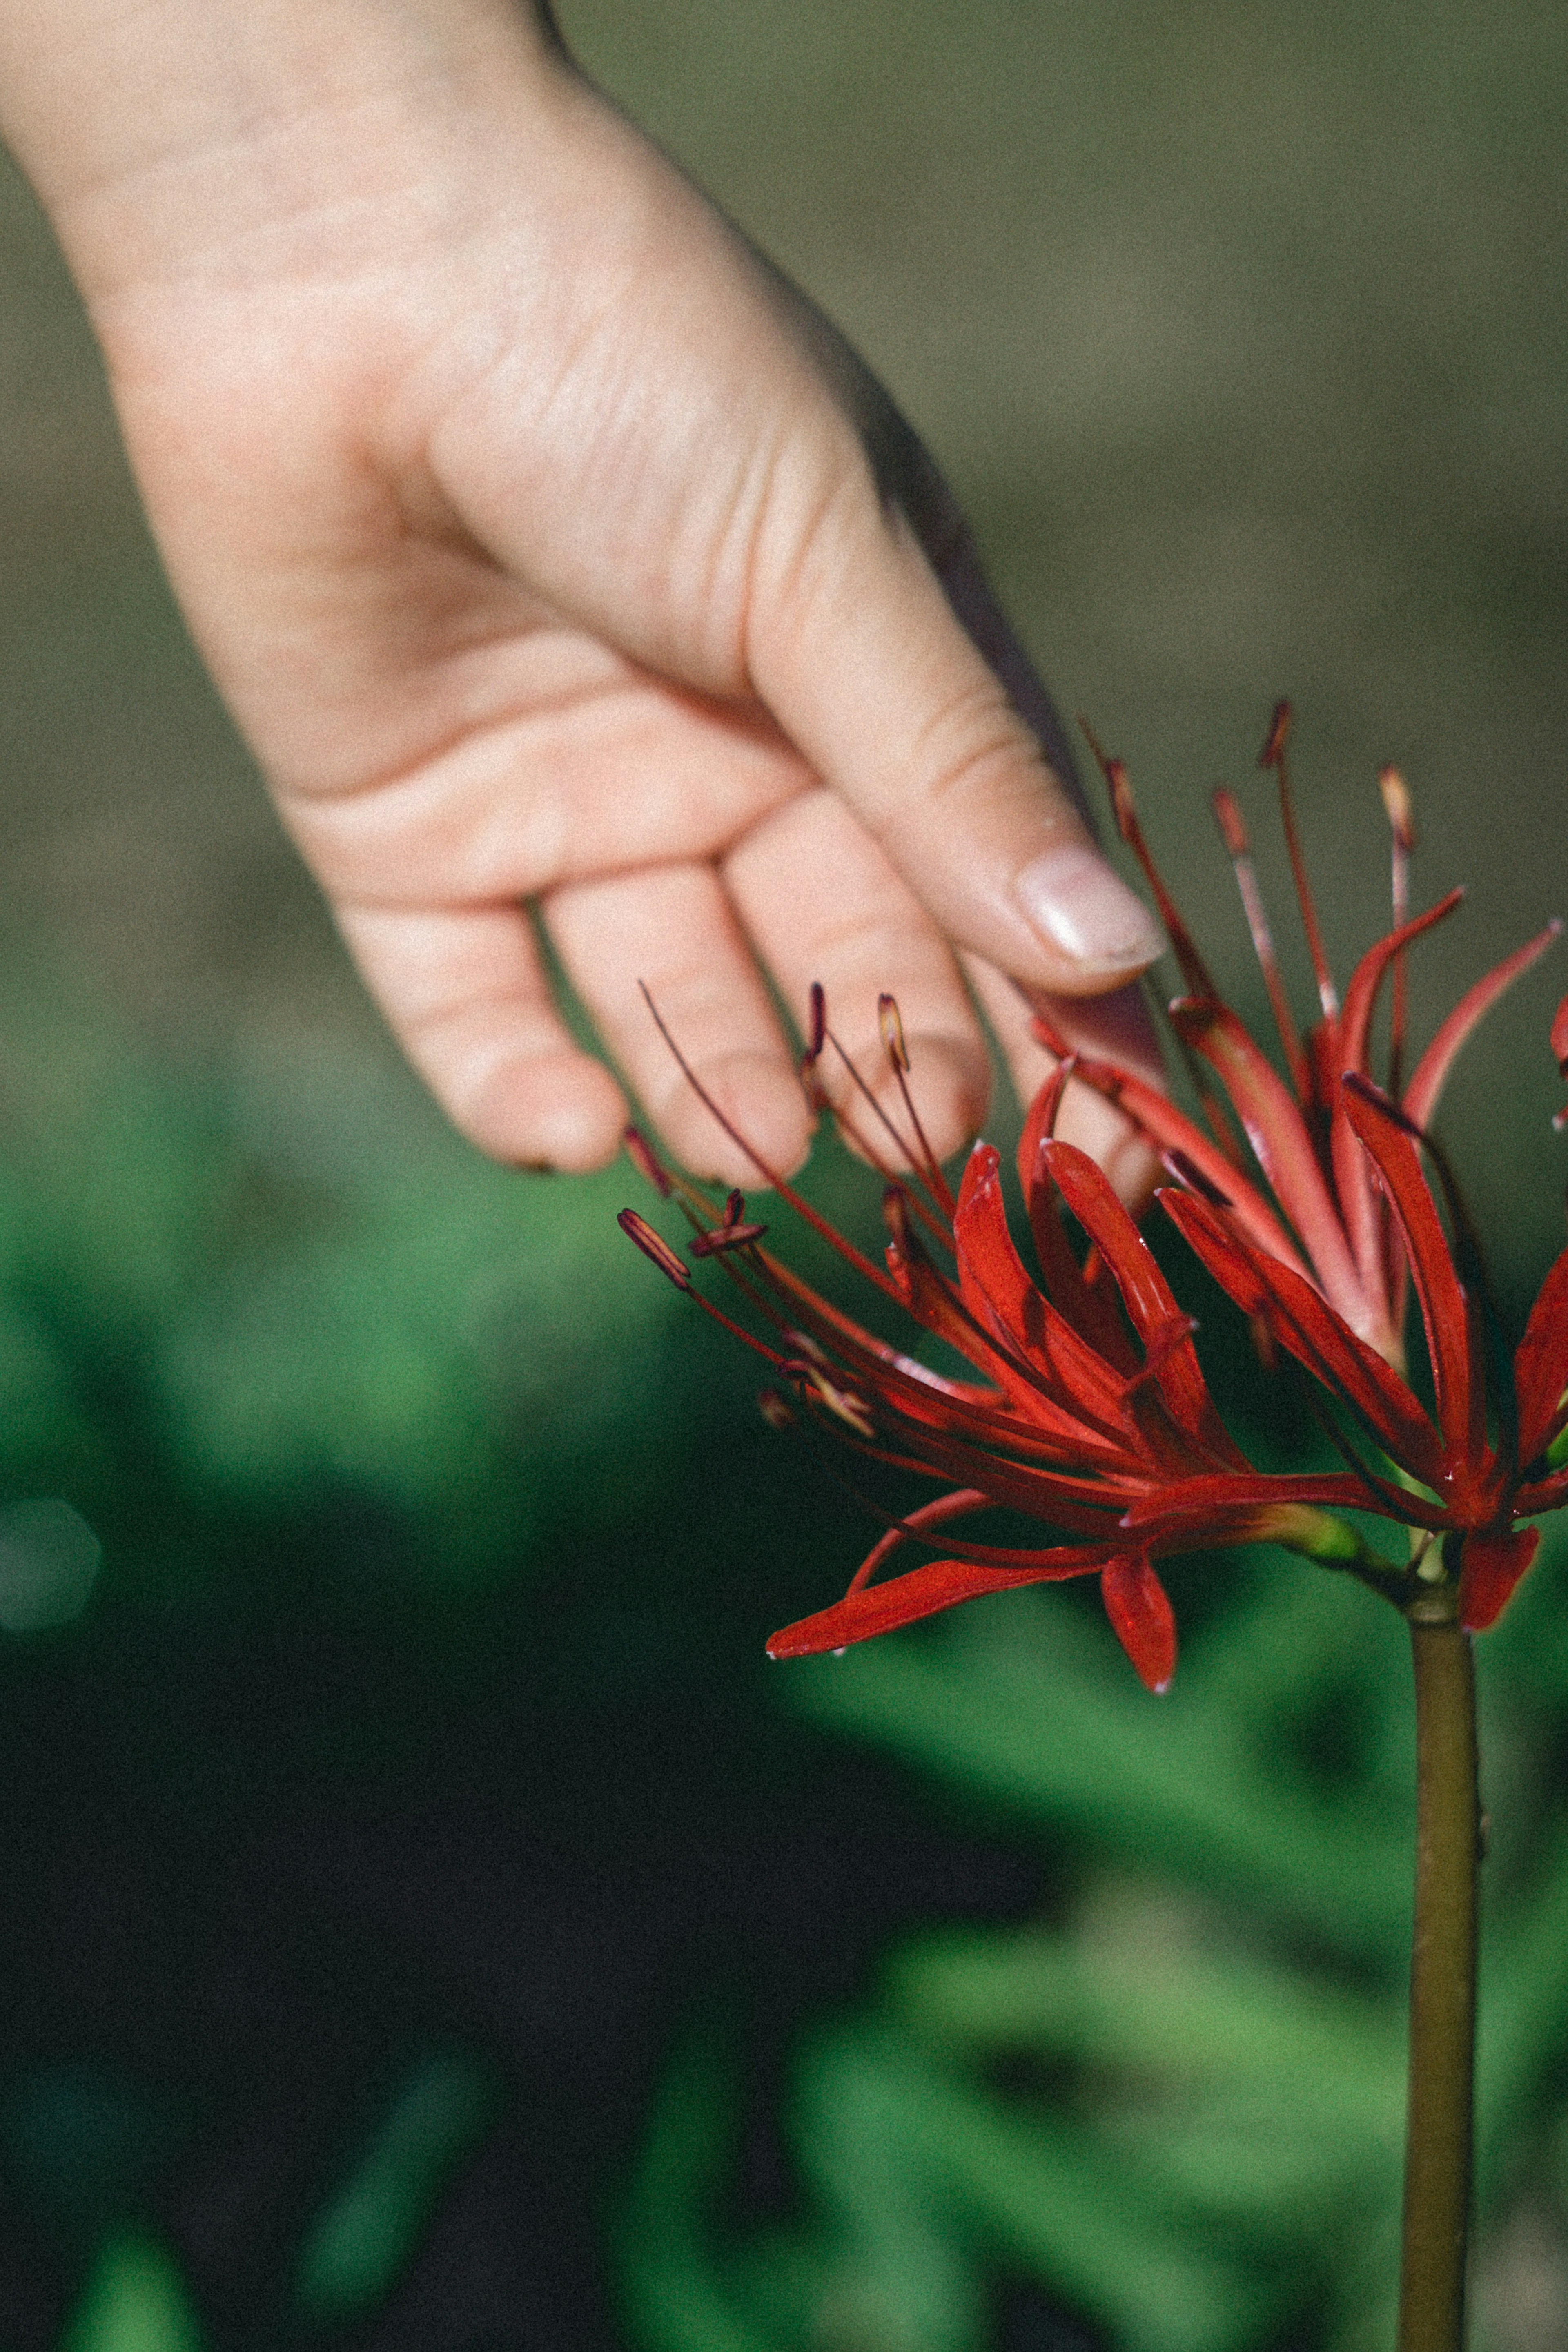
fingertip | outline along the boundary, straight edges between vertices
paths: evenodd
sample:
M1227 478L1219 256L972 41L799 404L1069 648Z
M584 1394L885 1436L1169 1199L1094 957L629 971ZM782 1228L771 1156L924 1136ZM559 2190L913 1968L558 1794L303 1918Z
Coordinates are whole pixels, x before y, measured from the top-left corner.
M697 1177L748 1190L766 1185L771 1177L787 1179L798 1171L809 1155L815 1120L789 1067L773 1055L744 1052L716 1057L691 1067L696 1087L679 1076L651 1110L659 1133L678 1160Z
M610 1164L620 1147L628 1110L621 1091L604 1067L583 1054L561 1053L540 1058L511 1057L497 1066L467 1098L447 1106L460 1129L489 1157L520 1166L551 1168L564 1173L588 1173Z
M1094 993L1141 973L1166 949L1165 936L1155 918L1099 853L1086 843L1062 841L1028 862L1014 878L1015 896L1030 927L1057 959L1067 959L1056 986L1065 993Z

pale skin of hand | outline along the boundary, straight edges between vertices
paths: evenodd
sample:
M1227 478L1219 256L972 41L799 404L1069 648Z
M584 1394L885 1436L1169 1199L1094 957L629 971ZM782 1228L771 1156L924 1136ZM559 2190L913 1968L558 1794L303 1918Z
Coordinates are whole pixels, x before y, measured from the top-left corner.
M923 1120L945 1154L984 1113L988 1064L966 974L1028 1096L1048 1068L1019 989L1051 997L1061 1027L1158 1076L1158 1055L1126 982L1161 945L1152 920L1105 865L1021 711L1050 739L1051 709L988 599L954 506L906 425L833 331L569 63L543 13L484 0L35 0L0 23L0 122L50 212L100 337L129 451L167 568L199 645L395 1034L459 1128L500 1159L586 1171L614 1154L627 1107L610 1069L574 1042L556 1005L542 933L667 1147L690 1168L745 1184L758 1172L685 1087L639 994L643 982L714 1097L776 1168L799 1164L811 1124L771 990L798 1025L820 981L841 1041L881 1080L877 994L899 999ZM1063 1119L1134 1195L1148 1162L1095 1097Z

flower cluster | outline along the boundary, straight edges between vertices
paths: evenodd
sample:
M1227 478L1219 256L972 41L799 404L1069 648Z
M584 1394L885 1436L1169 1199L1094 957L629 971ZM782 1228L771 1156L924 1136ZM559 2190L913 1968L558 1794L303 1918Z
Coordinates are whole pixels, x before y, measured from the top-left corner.
M1332 979L1298 842L1286 766L1287 706L1279 707L1261 763L1274 772L1321 1006L1304 1039L1292 1023L1239 808L1228 793L1215 796L1278 1025L1283 1079L1216 988L1145 846L1121 763L1101 757L1120 828L1145 868L1187 986L1169 1018L1197 1072L1218 1082L1250 1147L1256 1178L1211 1084L1201 1087L1207 1131L1129 1070L1076 1054L1042 1021L1059 1066L1029 1111L1017 1159L1039 1272L1028 1272L1008 1228L997 1152L976 1145L956 1198L925 1143L903 1079L908 1062L893 1002L883 999L883 1047L903 1092L910 1133L888 1132L913 1175L896 1175L863 1123L835 1115L884 1178L885 1264L878 1265L836 1232L709 1106L759 1172L873 1287L968 1362L976 1380L941 1375L886 1343L813 1290L768 1249L737 1192L721 1208L629 1136L637 1166L688 1217L691 1255L720 1264L750 1319L701 1303L766 1360L802 1409L864 1454L942 1480L946 1492L892 1521L839 1602L772 1637L775 1657L830 1650L1016 1584L1097 1573L1109 1619L1145 1685L1163 1690L1176 1664L1175 1621L1155 1562L1177 1551L1268 1540L1356 1574L1404 1608L1446 1601L1472 1631L1493 1623L1535 1550L1534 1516L1568 1502L1568 1469L1558 1462L1568 1420L1568 1250L1550 1271L1511 1363L1496 1348L1479 1253L1448 1169L1426 1131L1452 1058L1483 1013L1556 935L1554 923L1470 988L1405 1079L1404 950L1460 903L1458 890L1413 919L1406 912L1411 833L1407 793L1392 769L1380 781L1394 835L1394 925L1357 965L1342 1001ZM1155 1198L1210 1274L1249 1318L1261 1351L1304 1367L1344 1468L1299 1475L1257 1472L1228 1436L1205 1383L1192 1333L1147 1244L1093 1161L1053 1135L1064 1087L1073 1077L1110 1098L1156 1149L1172 1181ZM1043 1522L1051 1540L1023 1549L980 1543L955 1529L998 1507ZM1429 1408L1406 1378L1403 1326L1412 1287L1420 1310L1433 1391ZM621 1224L678 1286L696 1296L686 1264L634 1211ZM1402 1560L1380 1557L1343 1511L1375 1514L1410 1530ZM827 1102L818 1066L832 1042L818 990L801 1077L815 1106ZM1370 1074L1373 1012L1392 975L1387 1084ZM910 1543L937 1555L890 1577L880 1573ZM1552 1046L1568 1076L1568 999L1552 1024ZM770 1418L795 1418L776 1386L763 1396ZM1080 1260L1066 1216L1088 1241Z

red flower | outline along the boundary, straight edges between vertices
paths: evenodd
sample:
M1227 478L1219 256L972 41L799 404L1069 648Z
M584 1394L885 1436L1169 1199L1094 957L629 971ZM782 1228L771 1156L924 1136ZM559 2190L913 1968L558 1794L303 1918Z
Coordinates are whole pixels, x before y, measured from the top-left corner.
M1422 1530L1460 1537L1460 1614L1472 1631L1492 1624L1535 1552L1538 1531L1514 1523L1568 1502L1568 1474L1545 1459L1568 1421L1568 1251L1548 1274L1511 1368L1488 1389L1487 1302L1479 1255L1446 1167L1436 1160L1456 1239L1451 1250L1421 1162L1427 1126L1454 1055L1486 1010L1558 934L1556 921L1479 981L1443 1023L1401 1092L1404 946L1458 906L1458 890L1414 920L1403 920L1411 840L1407 795L1393 770L1381 780L1395 835L1395 927L1358 964L1341 1007L1329 971L1297 841L1283 759L1289 706L1280 705L1261 763L1277 769L1290 853L1319 986L1322 1017L1303 1045L1290 1019L1239 816L1228 794L1216 795L1221 824L1234 858L1291 1081L1287 1087L1215 990L1147 852L1120 763L1102 759L1123 833L1148 873L1192 992L1170 1009L1178 1034L1212 1068L1244 1129L1273 1200L1248 1180L1222 1128L1218 1145L1129 1072L1079 1057L1076 1074L1122 1106L1157 1145L1182 1189L1162 1192L1161 1203L1221 1286L1370 1433L1400 1476L1397 1485L1340 1442L1354 1465L1346 1475L1291 1485L1301 1498L1378 1512ZM1435 1396L1430 1413L1404 1380L1403 1330L1407 1272L1420 1305ZM1384 976L1392 967L1396 983L1389 1091L1373 1085L1369 1069L1370 1020ZM1200 1526L1209 1490L1199 1476L1160 1498L1162 1531L1189 1504ZM1568 1055L1568 1002L1552 1032L1560 1062Z
M973 1150L956 1201L915 1125L918 1177L888 1183L886 1269L863 1256L760 1160L758 1171L882 1295L968 1360L980 1380L955 1380L915 1362L825 1300L761 1244L764 1228L746 1221L738 1192L719 1212L698 1189L666 1172L634 1131L628 1139L641 1170L688 1213L694 1256L716 1258L774 1335L767 1339L706 1305L791 1384L800 1402L867 1455L951 1482L950 1491L890 1524L839 1603L774 1635L768 1647L776 1658L833 1650L985 1593L1097 1571L1110 1621L1145 1685L1163 1690L1176 1659L1174 1614L1153 1562L1172 1551L1270 1538L1350 1564L1350 1532L1301 1505L1288 1481L1260 1479L1226 1433L1197 1365L1192 1329L1136 1227L1094 1162L1051 1134L1070 1062L1034 1103L1018 1155L1043 1283L1028 1275L1007 1226L998 1154L983 1143ZM982 1544L954 1535L956 1523L998 1507L1044 1520L1065 1539L1025 1549ZM620 1217L627 1234L684 1290L694 1288L685 1264L633 1211ZM872 1580L894 1553L913 1539L941 1555L883 1582ZM883 999L883 1031L894 1071L907 1068L895 1009ZM1064 1205L1090 1238L1090 1256L1081 1265L1066 1238ZM806 1080L818 1101L815 1064L825 1040L819 999ZM1167 1493L1181 1499L1168 1525L1162 1504ZM788 1417L777 1395L769 1417Z

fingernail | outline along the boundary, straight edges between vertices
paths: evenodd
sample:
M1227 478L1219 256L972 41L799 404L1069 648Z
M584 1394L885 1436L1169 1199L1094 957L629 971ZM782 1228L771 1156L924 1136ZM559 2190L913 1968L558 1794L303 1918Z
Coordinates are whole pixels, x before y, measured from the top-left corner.
M1149 964L1166 947L1163 931L1146 908L1095 852L1084 845L1069 844L1045 853L1019 872L1015 883L1017 896L1030 927L1053 948L1084 965L1130 972Z

